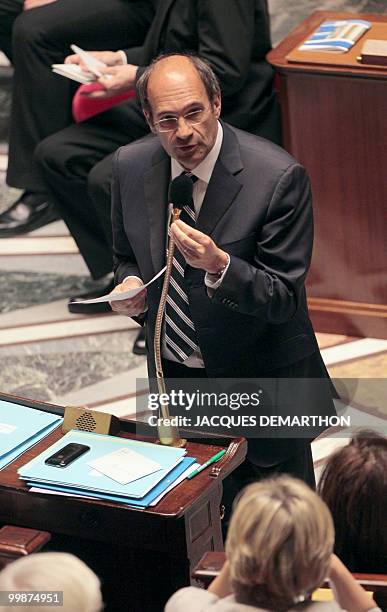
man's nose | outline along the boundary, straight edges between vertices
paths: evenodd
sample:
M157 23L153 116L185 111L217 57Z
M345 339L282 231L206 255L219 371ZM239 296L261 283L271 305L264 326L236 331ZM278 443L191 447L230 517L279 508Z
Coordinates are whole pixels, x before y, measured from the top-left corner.
M187 122L183 116L182 116L178 118L178 125L176 133L177 138L186 139L192 134L192 126L188 123Z

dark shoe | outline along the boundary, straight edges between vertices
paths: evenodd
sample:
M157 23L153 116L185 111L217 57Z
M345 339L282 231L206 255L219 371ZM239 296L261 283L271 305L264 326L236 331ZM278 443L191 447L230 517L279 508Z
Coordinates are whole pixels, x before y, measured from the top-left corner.
M145 329L143 326L140 330L136 339L133 346L132 353L138 355L146 355L147 353L146 345L145 340Z
M95 314L111 312L111 307L108 302L104 302L93 304L82 304L78 302L82 300L94 299L110 293L114 287L114 283L112 279L108 284L98 289L84 293L76 297L69 298L68 307L69 313L84 314Z
M16 202L0 215L0 237L10 237L23 234L39 228L59 219L60 218L52 203L48 201L46 194L28 192L24 192Z

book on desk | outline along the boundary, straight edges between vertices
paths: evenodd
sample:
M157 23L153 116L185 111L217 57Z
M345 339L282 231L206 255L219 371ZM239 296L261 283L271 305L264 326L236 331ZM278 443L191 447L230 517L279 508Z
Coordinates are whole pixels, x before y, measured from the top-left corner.
M298 49L300 51L344 53L350 50L356 41L371 27L370 21L355 19L349 20L329 20L322 22L318 28L308 37Z
M386 61L387 23L375 16L375 20L351 19L333 19L325 20L321 19L320 23L315 25L309 35L291 49L286 51L285 60L291 64L316 65L316 70L320 65L325 70L330 67L364 71L364 68L377 72L385 69ZM342 38L336 38L337 31L341 34ZM338 24L336 32L333 24ZM349 26L353 23L353 28Z

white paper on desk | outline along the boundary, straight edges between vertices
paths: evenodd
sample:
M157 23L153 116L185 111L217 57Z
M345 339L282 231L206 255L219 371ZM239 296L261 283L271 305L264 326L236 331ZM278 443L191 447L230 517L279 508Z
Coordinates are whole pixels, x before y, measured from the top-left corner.
M123 292L110 293L106 295L94 299L84 300L77 300L77 304L89 304L105 302L111 302L123 300L135 297L142 290L150 285L165 272L166 266L165 266L147 283L139 287Z
M127 448L123 448L103 456L88 463L89 466L120 484L124 485L160 470L162 466L154 461L149 459L143 455Z
M30 487L28 492L33 492L46 494L51 495L56 495L68 497L76 497L86 499L95 499L82 494L68 493L60 491L47 489L45 488L34 487Z

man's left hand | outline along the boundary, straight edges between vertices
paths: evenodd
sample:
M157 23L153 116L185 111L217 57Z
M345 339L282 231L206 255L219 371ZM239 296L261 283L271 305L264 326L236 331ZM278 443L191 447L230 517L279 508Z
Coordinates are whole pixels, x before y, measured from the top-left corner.
M52 3L52 2L56 0L24 0L23 6L23 10L28 10L42 6L46 4Z
M216 274L226 266L228 262L228 257L225 251L219 249L213 240L207 235L191 227L182 221L178 220L171 225L171 233L176 245L183 255L187 263L193 267L202 269L211 274Z

